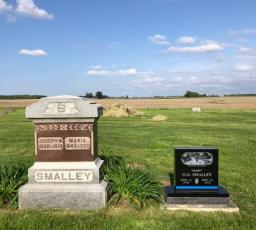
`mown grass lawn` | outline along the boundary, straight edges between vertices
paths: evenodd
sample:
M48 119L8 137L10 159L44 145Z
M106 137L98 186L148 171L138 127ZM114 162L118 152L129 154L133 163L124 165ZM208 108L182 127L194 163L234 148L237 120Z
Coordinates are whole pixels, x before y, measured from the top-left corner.
M240 214L208 213L176 212L161 211L158 206L153 206L139 212L125 207L119 208L110 207L102 210L96 211L71 212L63 210L28 211L8 210L1 209L0 214L0 229L256 229L256 132L256 110L205 110L201 113L193 113L188 109L164 109L158 110L152 109L144 111L145 115L128 118L100 118L98 134L100 155L108 156L112 154L124 157L130 163L150 170L159 180L167 182L173 173L173 151L175 146L217 146L220 150L220 165L219 170L220 182L230 193L232 198L240 209ZM23 109L18 109L6 115L0 115L0 160L3 165L13 161L24 162L29 166L33 163L34 147L33 123L25 119ZM150 119L157 114L167 115L169 120L161 122L154 122Z

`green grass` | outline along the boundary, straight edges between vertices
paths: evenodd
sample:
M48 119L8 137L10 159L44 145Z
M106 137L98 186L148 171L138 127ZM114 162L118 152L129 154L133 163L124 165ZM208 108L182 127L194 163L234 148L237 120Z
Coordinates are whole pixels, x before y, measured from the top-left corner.
M127 161L149 169L160 180L168 180L173 171L173 150L175 146L217 146L220 150L220 184L224 185L230 193L232 198L240 209L240 214L173 212L164 211L155 206L139 212L135 210L123 208L113 208L87 212L49 211L30 211L0 210L0 229L256 229L256 178L255 174L256 166L256 110L205 110L201 113L193 113L188 109L175 109L171 110L163 109L161 110L144 110L146 115L128 118L99 118L99 149L105 149L104 153L99 154L109 155L109 149L116 155L124 157ZM34 139L32 123L24 118L24 109L18 109L14 112L0 116L0 162L7 163L13 161L23 162L32 165L34 157ZM157 114L167 115L169 120L162 122L154 122L150 119Z

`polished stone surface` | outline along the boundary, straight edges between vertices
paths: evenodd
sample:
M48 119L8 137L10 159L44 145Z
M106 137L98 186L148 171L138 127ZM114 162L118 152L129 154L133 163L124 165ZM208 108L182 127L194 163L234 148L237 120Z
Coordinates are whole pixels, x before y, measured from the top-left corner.
M188 189L190 190L185 189L181 190L179 189L175 189L175 186L166 186L165 189L165 193L166 197L229 197L229 193L221 186L218 186L217 190L199 190L193 189L195 190Z
M223 187L219 186L217 192L213 192L205 191L206 192L190 191L176 192L173 186L167 186L165 189L165 204L161 208L174 211L180 210L189 211L201 211L208 212L206 211L212 212L216 211L229 212L239 212L239 209L234 202L230 198L228 193Z

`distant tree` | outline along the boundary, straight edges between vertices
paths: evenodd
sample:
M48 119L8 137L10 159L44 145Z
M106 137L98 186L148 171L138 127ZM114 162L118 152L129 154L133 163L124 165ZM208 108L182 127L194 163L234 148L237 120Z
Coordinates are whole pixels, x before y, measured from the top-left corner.
M95 97L98 99L109 98L109 96L108 95L104 95L102 91L98 91L95 93Z
M95 95L97 99L101 99L105 97L104 96L102 92L101 91L97 91L95 94Z
M93 98L93 93L89 92L88 91L85 95L86 98Z
M184 97L205 97L208 95L204 94L201 94L197 92L190 91L186 91L186 94L185 92Z

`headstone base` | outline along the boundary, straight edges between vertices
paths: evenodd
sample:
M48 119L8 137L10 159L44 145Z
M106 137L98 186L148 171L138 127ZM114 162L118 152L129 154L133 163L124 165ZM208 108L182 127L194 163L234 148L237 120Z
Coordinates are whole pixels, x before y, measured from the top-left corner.
M173 186L167 186L165 189L165 194L166 202L163 206L164 209L169 210L175 211L179 210L192 211L208 211L212 212L216 211L229 212L239 212L239 208L233 202L230 198L229 195L223 187L219 187L218 191L214 193L210 193L206 194L198 192L188 194L186 191L182 192L183 191L176 192Z
M84 210L97 209L105 207L107 200L107 195L106 188L107 184L104 180L99 184L37 184L27 184L19 189L19 209L26 209L45 208L43 209L52 208L61 208L73 210Z

